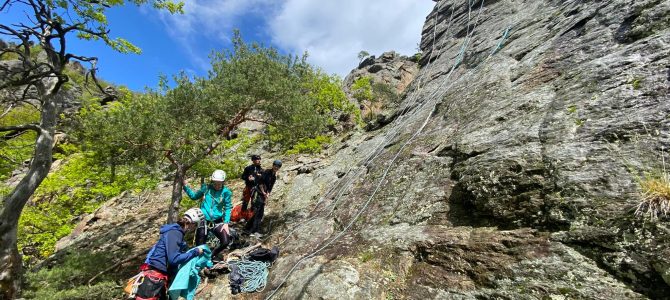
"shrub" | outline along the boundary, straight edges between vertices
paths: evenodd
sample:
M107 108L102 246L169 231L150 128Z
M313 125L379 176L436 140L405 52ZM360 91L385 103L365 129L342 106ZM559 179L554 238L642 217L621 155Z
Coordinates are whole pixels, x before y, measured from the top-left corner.
M663 217L667 217L670 212L670 177L668 173L664 173L659 176L648 176L640 181L640 187L642 190L643 199L635 211L635 215L641 217L648 218L653 221L655 221Z
M118 169L115 182L107 182L110 175L109 169L99 165L89 153L76 153L64 160L63 165L45 179L35 193L33 202L28 204L24 209L19 222L18 248L25 253L24 258L29 264L31 260L45 258L53 253L56 242L61 238L71 233L79 216L92 212L107 200L127 190L137 191L154 188L158 181L157 179L136 177L133 170L126 168Z
M43 299L47 300L72 299L116 299L122 297L122 291L115 282L111 274L105 274L101 275L98 282L90 286L87 285L89 279L93 277L111 262L118 260L115 255L99 253L78 253L66 255L62 261L50 268L43 268L36 272L30 272L26 273L26 287L23 296L28 299Z
M371 77L365 76L354 81L352 88L354 98L361 102L368 101L373 101L373 94L371 82Z
M327 144L331 143L331 138L328 136L319 135L318 137L305 139L293 146L294 147L285 153L290 154L306 153L313 154L320 153Z

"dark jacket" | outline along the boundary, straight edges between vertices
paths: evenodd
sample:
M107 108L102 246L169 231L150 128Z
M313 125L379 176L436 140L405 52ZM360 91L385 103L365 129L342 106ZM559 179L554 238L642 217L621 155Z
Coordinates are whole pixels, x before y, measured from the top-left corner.
M246 167L243 172L242 177L247 187L252 187L254 186L258 183L258 179L259 175L262 171L262 170L261 166L258 166L253 164ZM251 175L252 175L257 179L253 181L251 181L247 178Z
M264 190L266 193L270 193L272 190L276 181L276 176L272 169L268 169L264 171L263 171L259 185L262 185Z
M165 273L170 277L173 277L176 273L180 264L184 264L194 257L198 256L198 251L194 248L187 251L187 246L183 239L184 235L184 231L177 223L163 225L160 229L160 235L159 239L147 256L145 263L158 270Z

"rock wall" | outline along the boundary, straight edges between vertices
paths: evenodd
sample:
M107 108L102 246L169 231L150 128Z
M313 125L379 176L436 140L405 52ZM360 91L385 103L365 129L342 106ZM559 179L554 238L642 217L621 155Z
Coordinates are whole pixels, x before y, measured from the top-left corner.
M310 205L300 205L298 215L283 217L278 207L291 205L295 199L282 199L273 213L290 221L272 226L273 241L279 241L295 229L284 246L286 257L274 268L270 287L285 284L274 294L280 298L355 298L364 297L473 299L478 298L535 299L546 297L604 299L637 298L669 298L667 249L669 245L667 219L652 224L633 217L633 211L641 200L639 181L646 173L663 171L662 157L668 148L670 5L667 1L444 1L438 1L423 30L421 70L406 92L398 117L382 129L343 141L343 149L310 174L301 174L287 180L286 190L321 189L323 194L312 193ZM333 291L333 286L348 286L361 294L341 295ZM303 258L284 284L283 277ZM326 279L334 285L329 288L318 283Z
M337 141L319 157L286 157L264 219L265 244L280 246L281 256L271 269L268 285L261 294L247 295L240 298L323 299L668 299L670 294L669 225L667 218L652 223L635 217L633 212L641 199L639 181L647 173L664 171L663 158L669 146L670 32L670 1L602 1L440 0L428 16L422 33L420 70L406 89L394 120L373 131L351 133ZM211 281L198 297L206 299L231 299L226 278ZM87 244L85 236L95 236L84 229L74 244ZM153 199L136 208L164 205L163 200ZM239 185L234 190L236 202L242 189ZM101 217L94 225L106 228Z

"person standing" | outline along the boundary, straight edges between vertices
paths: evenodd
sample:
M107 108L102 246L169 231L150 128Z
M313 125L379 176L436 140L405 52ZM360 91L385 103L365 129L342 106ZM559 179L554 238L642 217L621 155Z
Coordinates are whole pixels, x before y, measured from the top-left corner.
M261 163L261 155L251 155L252 164L246 167L243 172L242 176L241 176L245 183L245 187L242 194L242 210L247 211L249 201L251 200L252 194L258 183L257 182L260 178L262 170Z
M203 184L199 190L194 192L187 184L186 180L184 180L184 190L190 199L196 200L203 198L200 208L204 215L205 222L201 222L200 226L196 229L196 244L201 245L206 243L209 229L220 240L219 245L212 250L212 258L218 258L218 254L231 242L229 225L232 207L232 192L228 187L224 186L226 175L223 170L215 170L211 177L211 183L207 185Z
M259 193L252 204L254 212L254 217L246 224L245 230L256 237L260 237L263 235L259 232L264 212L264 206L269 199L276 180L277 173L282 166L282 162L276 159L273 163L272 168L264 171L260 177L258 184Z

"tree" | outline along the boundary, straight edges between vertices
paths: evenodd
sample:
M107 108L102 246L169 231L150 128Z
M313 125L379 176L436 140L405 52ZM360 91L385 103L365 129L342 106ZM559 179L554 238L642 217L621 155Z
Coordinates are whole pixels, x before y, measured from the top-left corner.
M363 50L358 53L358 57L359 61L361 61L367 57L371 55L367 52L368 51Z
M296 133L298 138L314 136L323 131L329 115L322 113L320 101L304 82L317 73L306 61L306 56L300 57L279 54L274 48L245 43L237 31L232 40L233 48L212 56L212 69L206 78L190 78L183 73L174 77L175 87L170 89L165 78L161 80L160 88L135 97L131 100L106 109L99 109L82 119L84 138L90 146L109 150L108 144L122 145L117 157L120 161L133 163L139 161L150 163L167 160L174 175L173 180L171 201L168 212L168 223L176 219L182 195L183 181L188 170L211 154L241 123L249 121L262 122L272 127L278 133ZM109 125L101 131L112 134L102 137L95 133L103 123ZM279 143L288 143L280 139Z
M12 299L18 296L21 277L21 260L17 247L17 227L19 218L24 206L48 173L53 159L52 152L59 107L63 101L62 87L70 79L64 72L66 66L71 60L91 63L91 77L95 81L95 65L98 58L78 55L68 49L68 40L74 36L88 40L101 40L114 49L123 53L139 53L140 49L123 39L114 39L110 36L105 13L108 8L126 4L124 0L1 0L0 4L0 13L6 13L14 8L27 16L24 22L10 25L0 24L0 36L13 42L0 50L0 59L14 59L0 64L0 103L3 110L0 118L5 117L14 109L32 106L39 110L39 120L35 122L8 125L0 127L4 139L18 132L33 131L36 136L32 158L26 174L9 194L3 200L0 210L0 299ZM129 0L128 3L138 4L151 3L155 8L168 10L172 12L180 12L183 4L174 3L169 0ZM40 58L38 51L43 51L45 57Z

